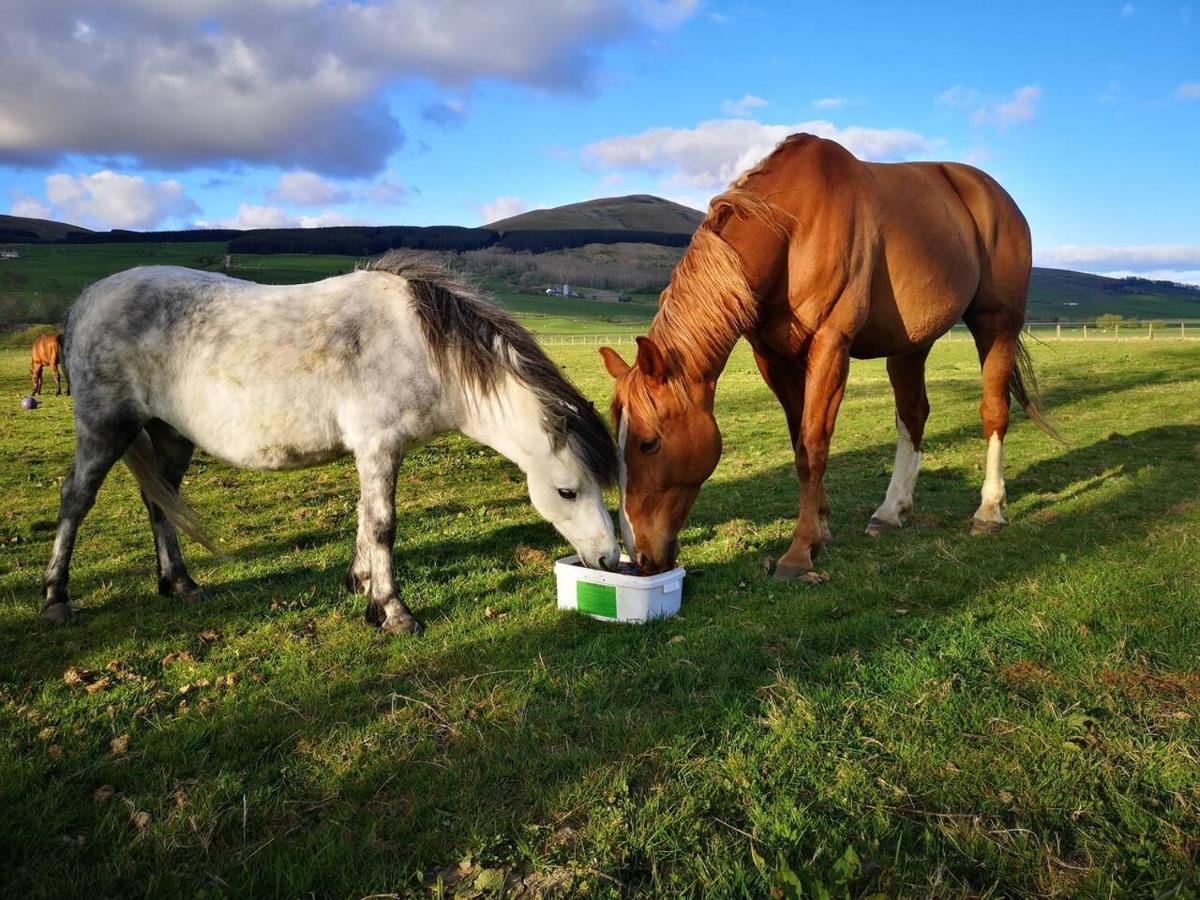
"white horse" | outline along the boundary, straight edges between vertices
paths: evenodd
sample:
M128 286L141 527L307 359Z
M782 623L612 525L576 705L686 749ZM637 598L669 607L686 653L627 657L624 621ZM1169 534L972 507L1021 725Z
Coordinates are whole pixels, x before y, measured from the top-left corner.
M618 466L611 436L597 413L515 321L442 269L389 254L365 269L305 286L267 286L177 267L141 267L106 278L86 290L69 313L64 344L75 389L75 460L62 488L57 535L44 580L44 615L57 621L70 618L69 566L77 531L109 469L123 456L138 481L155 536L160 594L187 598L201 593L182 560L176 527L213 549L177 491L196 446L237 467L272 470L312 467L350 452L355 457L360 487L357 537L346 586L368 596L367 621L390 633L417 633L421 628L399 596L393 579L396 473L406 450L442 432L457 430L499 451L525 471L532 505L574 546L587 566L612 568L619 562L619 548L602 492L613 480Z

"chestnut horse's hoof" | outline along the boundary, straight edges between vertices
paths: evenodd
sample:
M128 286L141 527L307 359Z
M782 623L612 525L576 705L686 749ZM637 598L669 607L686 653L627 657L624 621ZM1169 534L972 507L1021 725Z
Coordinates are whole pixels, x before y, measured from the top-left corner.
M42 609L41 615L48 620L58 622L65 622L70 621L74 614L72 609L68 603L58 602L46 604Z
M892 522L875 517L870 518L865 534L871 537L878 537L887 531L898 530L903 526L901 524Z
M1003 529L1007 523L1000 521L990 521L974 518L970 532L971 536L991 535L999 533Z
M791 565L781 561L775 568L773 577L778 581L786 582L797 581L807 584L820 584L830 581L829 573L809 568Z

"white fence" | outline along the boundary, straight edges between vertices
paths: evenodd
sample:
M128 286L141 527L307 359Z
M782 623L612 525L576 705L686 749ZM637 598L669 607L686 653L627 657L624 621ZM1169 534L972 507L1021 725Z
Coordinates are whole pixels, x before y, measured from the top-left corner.
M1200 340L1200 320L1146 322L1133 325L1129 323L1100 329L1094 322L1030 322L1025 325L1024 333L1043 341L1061 341ZM544 346L568 346L573 345L597 347L612 344L633 342L637 335L645 332L646 328L636 331L602 334L538 334L538 341ZM957 324L941 339L952 341L972 341L972 336L965 325Z

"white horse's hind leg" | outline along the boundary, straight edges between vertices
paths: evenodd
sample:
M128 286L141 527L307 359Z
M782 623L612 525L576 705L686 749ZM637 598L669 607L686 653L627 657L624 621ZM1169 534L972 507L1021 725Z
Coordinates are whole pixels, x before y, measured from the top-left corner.
M93 505L99 488L114 464L119 460L141 428L140 423L123 422L88 423L76 418L76 452L71 468L62 485L58 526L50 560L43 576L43 615L51 620L64 621L70 618L69 569L78 530L84 518Z
M155 541L158 578L157 588L160 595L191 601L202 599L203 593L186 569L175 528L157 505L151 502L143 491L142 498L147 508ZM177 491L191 461L194 445L171 427L157 421L146 426L154 448L155 466L168 484Z
M993 433L988 440L986 461L985 478L981 493L981 503L975 514L972 529L973 535L993 532L1007 523L1003 514L1006 498L1003 470L1004 462L1003 439L999 433Z
M418 634L422 628L403 601L395 594L393 548L395 537L395 490L400 454L377 449L367 453L355 454L360 484L358 538L350 575L360 579L364 569L368 574L366 588L368 599L366 620L390 634Z

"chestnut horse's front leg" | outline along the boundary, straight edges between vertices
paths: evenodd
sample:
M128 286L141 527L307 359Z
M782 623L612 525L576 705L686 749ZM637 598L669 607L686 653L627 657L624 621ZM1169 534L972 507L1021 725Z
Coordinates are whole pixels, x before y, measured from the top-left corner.
M809 347L805 370L804 400L799 439L795 442L796 468L800 483L800 497L797 521L791 545L778 562L775 572L776 579L818 581L824 580L813 571L813 558L823 544L831 540L827 523L829 508L823 485L823 477L837 414L845 389L849 365L849 339L838 332L829 331L816 334Z

